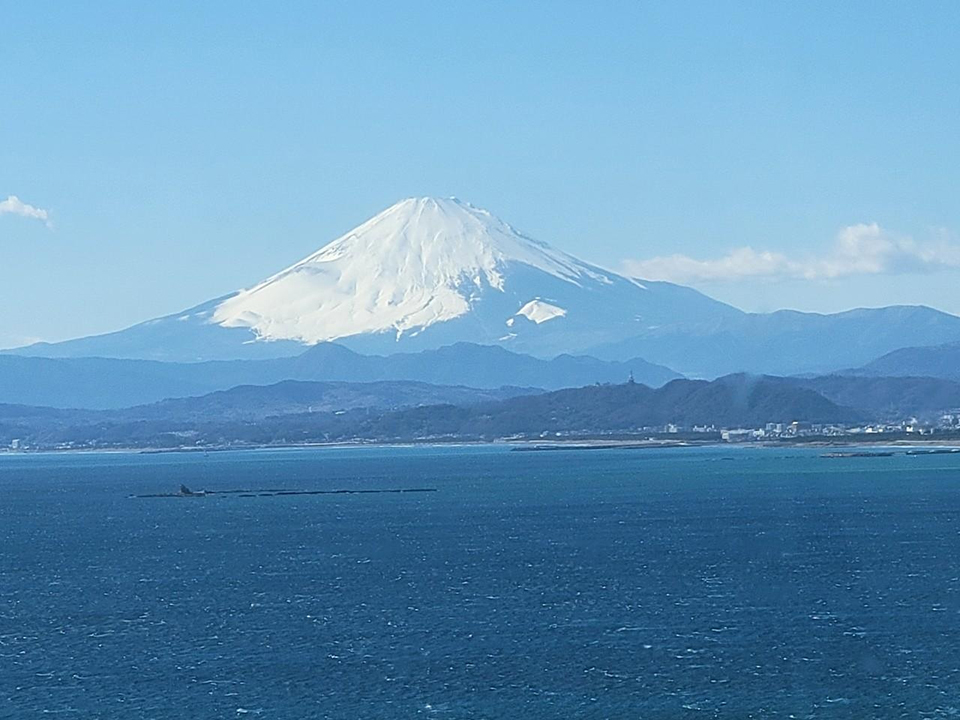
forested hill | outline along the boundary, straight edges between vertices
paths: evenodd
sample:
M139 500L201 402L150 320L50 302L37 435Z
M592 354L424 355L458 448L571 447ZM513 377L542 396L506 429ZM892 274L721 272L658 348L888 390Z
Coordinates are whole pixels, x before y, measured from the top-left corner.
M60 443L105 446L157 446L255 444L361 440L383 441L440 438L487 439L555 433L577 434L628 433L673 423L685 426L756 427L768 422L806 421L814 423L853 422L864 418L861 412L838 405L817 392L788 379L735 375L712 381L674 380L658 390L639 384L597 385L533 395L460 404L444 403L396 409L369 403L335 411L310 384L284 385L280 394L276 387L250 388L205 398L188 399L119 411L34 410L11 406L0 407L0 444L17 438L35 445L48 446ZM304 412L304 405L288 401L290 391L310 392L314 411ZM352 395L367 399L374 389L356 385ZM349 388L336 387L340 403ZM503 390L510 395L523 391Z

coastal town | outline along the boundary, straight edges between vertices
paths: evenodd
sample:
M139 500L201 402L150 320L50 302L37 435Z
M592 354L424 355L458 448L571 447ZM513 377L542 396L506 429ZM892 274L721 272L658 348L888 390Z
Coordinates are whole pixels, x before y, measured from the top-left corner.
M880 422L861 424L790 422L771 422L759 427L719 427L715 425L685 426L673 423L614 432L550 431L517 434L474 441L491 443L568 442L590 441L663 445L684 444L818 444L949 443L960 442L960 410L925 420L910 418L895 422ZM252 443L240 441L209 443L191 433L177 433L180 442L170 442L162 447L166 450L215 450L270 446L275 447L370 444L400 442L407 444L421 444L463 442L464 438L434 435L411 438L344 438L332 441ZM0 453L22 453L44 451L119 450L156 449L156 446L94 440L45 443L15 438L0 449Z

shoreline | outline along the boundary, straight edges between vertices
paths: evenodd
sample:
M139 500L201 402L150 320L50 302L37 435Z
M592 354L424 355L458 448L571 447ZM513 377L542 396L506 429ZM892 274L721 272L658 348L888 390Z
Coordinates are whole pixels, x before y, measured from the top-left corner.
M845 448L888 449L933 449L960 450L960 439L954 438L937 440L931 439L812 439L805 441L762 440L745 442L728 442L713 440L646 439L642 440L589 438L572 439L522 440L518 439L485 441L481 440L364 441L351 441L320 443L273 444L261 445L153 448L147 447L85 448L55 448L12 450L0 450L0 459L45 455L155 455L324 449L498 447L520 452L544 452L564 450L681 449L686 448L769 449L841 449Z

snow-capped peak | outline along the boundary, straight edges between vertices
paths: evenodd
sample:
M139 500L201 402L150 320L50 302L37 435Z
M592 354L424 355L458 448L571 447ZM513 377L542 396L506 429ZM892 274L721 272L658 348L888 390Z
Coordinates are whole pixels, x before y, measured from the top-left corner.
M453 198L410 198L397 203L300 262L252 288L239 293L220 304L213 313L213 322L225 327L248 327L262 339L289 339L311 344L364 333L395 332L397 336L466 314L483 291L504 291L508 269L522 265L579 287L584 282L605 284L612 282L604 272L522 234L487 211Z
M509 261L522 262L572 282L590 270L576 259L522 234L486 210L477 208L456 198L419 197L402 200L267 282L307 265L333 262L351 255L389 255L406 260L421 260L427 275L444 281L470 270L486 274L491 285L498 286L497 264Z

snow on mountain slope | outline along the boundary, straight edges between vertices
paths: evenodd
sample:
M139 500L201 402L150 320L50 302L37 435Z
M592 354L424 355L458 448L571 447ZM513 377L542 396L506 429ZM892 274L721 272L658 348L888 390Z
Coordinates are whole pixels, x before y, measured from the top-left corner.
M568 313L564 309L543 301L538 298L529 302L520 309L516 314L518 316L523 316L537 324L540 324L549 320L560 317L564 317ZM507 321L508 326L512 326L515 318L512 318Z
M596 267L523 234L488 212L458 200L423 197L401 201L287 269L250 288L193 308L107 335L21 349L15 352L57 357L99 356L189 361L286 356L301 352L304 346L333 340L359 352L386 354L436 348L462 341L503 346L514 351L548 358L618 341L652 328L682 324L714 324L742 314L739 310L711 299L694 290L662 282L641 282Z
M504 292L510 265L518 263L581 288L584 282L611 284L611 280L599 270L522 235L490 213L455 199L420 198L403 200L307 258L258 285L225 301L215 310L212 321L225 327L248 327L264 340L290 339L310 344L366 333L394 332L397 338L467 314L483 292Z
M660 282L639 281L593 266L521 233L488 212L454 199L417 198L401 201L300 262L253 287L112 334L18 349L13 354L53 357L101 357L189 361L287 357L302 353L307 346L333 341L359 353L387 355L435 349L461 342L497 346L546 359L567 353L617 360L640 357L694 376L710 377L744 370L774 374L821 372L853 367L901 347L960 341L960 318L927 308L879 308L829 315L789 312L749 315L686 287Z

